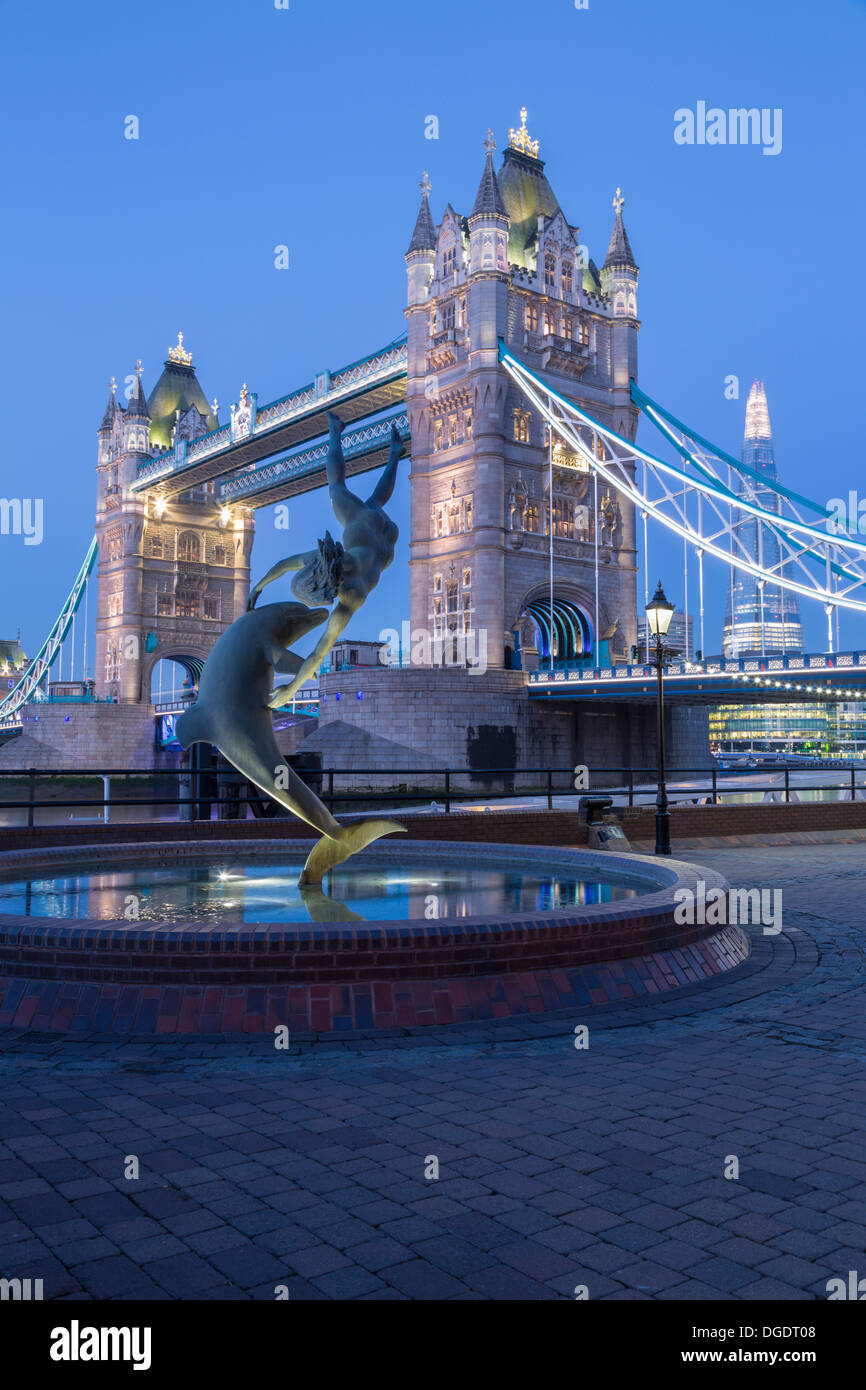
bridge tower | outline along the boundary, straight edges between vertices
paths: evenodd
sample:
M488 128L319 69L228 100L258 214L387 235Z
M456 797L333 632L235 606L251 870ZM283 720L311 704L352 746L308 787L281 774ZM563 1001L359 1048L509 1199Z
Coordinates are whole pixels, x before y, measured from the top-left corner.
M495 141L488 133L483 172L472 212L465 218L448 204L437 228L433 223L425 174L420 211L406 258L408 281L408 411L412 435L411 626L444 635L486 629L490 667L515 665L519 645L525 666L550 653L561 659L586 657L606 637L611 658L627 656L636 638L635 526L632 506L600 486L596 505L592 480L575 455L547 436L546 427L498 363L498 338L567 397L632 441L639 416L629 397L629 377L637 377L637 269L624 225L620 189L614 199L615 221L606 259L600 272L558 203L527 127L524 108L520 129L511 130L499 172L494 169ZM554 619L550 622L549 547L551 525L554 539ZM549 496L549 448L553 448L553 498ZM596 611L596 535L598 539L598 606Z
M162 374L149 398L145 399L140 364L130 382L127 406L117 401L114 383L98 434L96 531L99 540L95 674L96 693L126 703L150 703L150 675L159 659L173 659L185 667L194 683L215 640L246 607L254 526L251 511L220 508L213 482L168 499L156 490L133 496L129 490L140 466L180 439L193 440L218 426L216 402L209 406L196 377L192 359L179 334L178 344L169 351Z

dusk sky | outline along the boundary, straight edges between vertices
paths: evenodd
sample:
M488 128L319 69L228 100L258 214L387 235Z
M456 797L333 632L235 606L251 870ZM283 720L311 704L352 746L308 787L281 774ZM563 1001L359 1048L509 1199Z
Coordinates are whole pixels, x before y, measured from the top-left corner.
M44 498L44 540L28 547L21 536L0 536L0 638L20 632L26 652L35 653L62 603L94 531L96 435L113 374L121 384L140 356L149 392L180 329L208 398L218 397L224 422L244 380L264 404L389 342L404 332L405 252L417 212L421 171L429 169L435 220L448 203L469 212L483 167L482 140L491 126L501 152L522 105L564 213L601 265L613 223L612 196L622 186L625 222L639 268L639 381L645 392L739 457L748 389L755 376L766 381L780 480L823 503L863 486L863 61L866 6L853 0L712 0L594 0L582 11L571 0L425 5L295 0L283 11L270 0L65 4L49 0L5 9L4 164L3 497ZM674 112L706 105L782 109L782 151L772 156L756 146L678 145ZM369 638L409 617L407 463L391 508L402 533L394 563L350 631ZM325 493L292 502L288 548L307 549L331 521ZM706 651L719 652L727 570L707 562ZM682 602L682 547L655 536L650 573ZM258 513L253 578L288 551L266 508ZM827 625L818 603L803 611L807 649L823 650ZM862 620L842 617L842 647L866 647ZM273 268L277 244L290 247L290 269ZM140 139L123 138L128 115L140 118ZM739 400L725 399L725 377L739 377ZM439 140L424 138L428 115L439 118ZM659 437L642 423L639 441L655 450Z

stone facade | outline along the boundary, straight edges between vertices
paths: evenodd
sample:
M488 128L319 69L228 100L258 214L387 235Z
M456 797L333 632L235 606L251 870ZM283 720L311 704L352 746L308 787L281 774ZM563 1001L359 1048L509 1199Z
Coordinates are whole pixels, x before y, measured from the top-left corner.
M116 703L102 701L91 703L30 704L21 733L0 747L0 766L8 770L34 768L39 770L106 769L148 769L173 761L165 754L161 759L155 748L155 721L153 707L148 703Z
M169 498L152 489L142 496L129 492L139 466L165 446L151 439L198 438L217 424L216 412L210 413L192 367L192 358L180 345L169 353L162 376L146 403L138 369L127 407L118 404L113 390L98 435L96 534L99 540L95 673L96 694L126 703L150 702L152 669L161 659L172 659L185 666L194 682L216 639L246 607L254 526L251 512L241 508L221 509L212 483Z
M524 770L588 766L591 779L600 769L654 768L656 759L656 709L652 703L535 701L528 698L525 673L500 670L474 675L460 668L386 668L337 672L321 677L322 700L317 728L298 731L291 743L292 751L317 751L325 768L358 769L480 770L486 768ZM666 756L670 767L697 771L712 768L706 709L666 706ZM407 777L361 778L351 784L379 789L410 783Z
M617 197L615 227L604 268L599 273L556 200L525 124L512 133L499 174L494 173L491 136L475 207L467 220L448 206L435 229L424 182L421 211L406 259L408 278L408 412L412 435L411 627L441 634L485 630L489 666L510 666L514 647L546 646L544 605L549 603L549 453L553 450L554 595L574 638L563 628L554 632L554 654L565 658L585 656L612 627L610 656L626 656L636 638L636 551L633 507L600 487L598 497L583 462L554 439L499 363L499 338L562 394L632 441L639 415L629 398L629 380L637 375L637 271L622 223L622 199ZM595 532L599 537L598 614L595 605Z

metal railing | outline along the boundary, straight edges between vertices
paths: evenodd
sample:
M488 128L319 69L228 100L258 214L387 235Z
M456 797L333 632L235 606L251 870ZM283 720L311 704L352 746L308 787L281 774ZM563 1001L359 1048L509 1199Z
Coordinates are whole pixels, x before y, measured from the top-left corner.
M576 785L575 768L400 769L353 769L297 767L295 772L312 786L329 809L368 808L385 804L401 806L424 803L450 814L457 803L540 800L552 811L555 798L606 795L622 806L653 805L656 789L656 770L651 768L591 768L588 785ZM218 817L238 819L232 808L259 807L259 815L270 816L280 811L270 798L232 769L175 767L160 769L38 769L0 770L0 794L5 780L26 781L27 797L0 798L0 811L27 810L27 827L35 826L37 809L101 808L103 823L108 823L111 807L195 807L183 820L211 819L215 807ZM669 804L723 804L723 799L758 795L780 797L783 803L799 802L798 788L791 785L791 773L810 773L800 765L774 767L775 781L755 784L755 770L711 768L672 768L667 773ZM866 799L866 766L850 766L831 783L806 784L799 789L806 792L836 792L849 799ZM39 782L82 781L93 778L103 781L102 797L36 798ZM111 778L148 778L156 782L167 779L184 780L174 795L128 796L111 787ZM404 784L379 793L369 788L338 788L337 778L412 778L416 789ZM677 779L700 780L701 786L677 786ZM501 781L499 788L488 783Z

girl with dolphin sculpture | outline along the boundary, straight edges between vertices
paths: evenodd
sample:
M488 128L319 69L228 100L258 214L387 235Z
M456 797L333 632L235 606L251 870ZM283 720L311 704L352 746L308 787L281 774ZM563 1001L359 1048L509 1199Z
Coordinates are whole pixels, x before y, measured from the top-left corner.
M285 705L308 675L315 671L392 560L399 530L382 509L394 490L397 465L405 449L395 427L392 432L389 462L368 502L355 497L345 484L345 462L340 439L342 423L329 413L330 445L326 467L334 514L342 524L345 546L336 545L328 534L315 550L280 561L251 591L248 608L216 642L205 664L195 704L177 719L176 734L184 749L196 742L211 743L251 782L321 833L299 879L300 886L320 884L324 873L383 835L405 831L398 823L377 817L343 827L282 758L274 737L272 711ZM300 571L292 583L293 592L304 602L254 606L263 588L289 570ZM327 619L327 627L313 653L304 661L289 649L291 643ZM291 685L274 690L274 673L293 675ZM333 612L314 605L322 600L337 599Z

